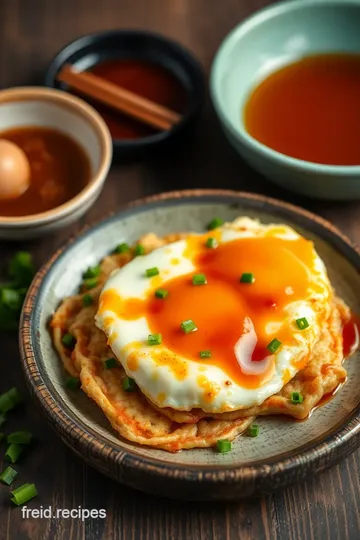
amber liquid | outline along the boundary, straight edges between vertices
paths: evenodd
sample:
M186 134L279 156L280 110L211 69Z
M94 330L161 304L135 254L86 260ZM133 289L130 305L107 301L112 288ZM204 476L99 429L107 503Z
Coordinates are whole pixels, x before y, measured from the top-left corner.
M336 165L360 165L360 54L332 54L330 55L316 55L302 59L275 72L259 84L251 94L245 106L244 113L245 128L251 136L272 149L292 157L316 163Z

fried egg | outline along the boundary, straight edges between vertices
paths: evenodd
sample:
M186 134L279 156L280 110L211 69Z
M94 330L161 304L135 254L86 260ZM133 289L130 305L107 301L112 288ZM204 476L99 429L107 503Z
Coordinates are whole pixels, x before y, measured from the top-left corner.
M297 372L305 367L318 340L323 321L329 316L332 290L325 268L312 243L286 225L263 225L249 218L239 218L234 222L203 234L191 234L186 238L137 257L109 277L101 292L96 320L97 326L104 331L115 356L146 397L157 406L187 411L198 407L206 412L219 413L259 405L270 396L277 393Z

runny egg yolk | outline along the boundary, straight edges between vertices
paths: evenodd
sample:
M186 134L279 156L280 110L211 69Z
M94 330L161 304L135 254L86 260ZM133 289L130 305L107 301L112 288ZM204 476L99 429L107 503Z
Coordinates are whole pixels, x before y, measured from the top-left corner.
M276 237L252 237L238 239L220 244L216 249L208 249L204 244L190 238L187 243L186 256L192 259L196 270L190 275L184 275L162 283L161 287L169 292L165 299L156 298L153 289L145 301L133 298L122 300L113 289L105 291L101 298L100 311L111 310L123 319L135 319L145 316L152 333L161 333L163 345L178 355L197 361L218 366L236 382L249 388L255 388L264 381L264 375L243 375L234 352L234 346L242 334L246 317L250 317L256 332L258 341L252 356L252 361L260 361L271 354L267 347L275 336L282 344L290 344L296 328L295 323L289 324L285 309L289 303L307 298L310 281L315 272L314 265L315 254L312 243L302 238L287 240ZM189 319L195 322L197 330L186 334L180 327L181 322ZM205 274L207 283L203 285L194 285L192 279L195 272ZM240 278L243 273L252 273L255 279L254 283L241 283ZM200 359L200 351L211 351L211 358Z

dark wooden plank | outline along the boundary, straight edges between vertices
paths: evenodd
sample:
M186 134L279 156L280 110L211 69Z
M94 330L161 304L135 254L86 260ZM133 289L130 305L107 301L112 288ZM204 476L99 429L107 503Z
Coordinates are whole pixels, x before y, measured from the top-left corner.
M154 498L116 484L85 465L55 436L27 395L19 364L16 336L4 334L1 338L3 367L1 373L0 391L14 385L20 386L26 398L26 405L11 416L8 429L27 427L36 434L37 442L18 468L23 481L36 482L40 496L29 504L30 508L75 509L106 509L107 519L22 519L21 510L9 507L7 487L0 488L0 539L17 540L32 539L55 540L106 539L125 540L216 540L240 538L244 540L336 540L358 540L360 533L360 521L357 502L360 495L359 473L360 457L359 451L330 471L304 484L270 496L234 504L194 504ZM0 87L38 83L49 60L65 43L84 33L118 27L143 27L167 34L192 49L200 59L208 73L212 58L221 40L237 21L269 2L265 0L151 0L63 0L57 3L46 0L3 0L0 4ZM111 173L99 201L82 221L71 229L35 242L0 245L0 260L3 265L17 248L30 249L39 265L74 232L78 231L85 222L97 219L131 199L164 190L197 187L223 187L261 192L300 204L330 219L354 240L360 243L360 207L359 203L345 204L323 203L297 197L268 183L246 166L225 141L207 99L202 121L197 130L193 145L172 156L146 163L117 166Z

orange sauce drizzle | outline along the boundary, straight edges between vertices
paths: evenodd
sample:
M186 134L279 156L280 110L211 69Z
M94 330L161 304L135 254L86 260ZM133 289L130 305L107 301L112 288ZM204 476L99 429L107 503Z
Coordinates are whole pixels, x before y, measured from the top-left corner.
M252 359L257 362L270 354L266 347L275 336L283 344L290 344L296 327L283 323L287 317L285 311L287 304L307 297L310 278L314 271L314 256L313 243L302 238L287 240L275 237L255 237L238 239L221 244L215 250L204 247L207 236L188 239L186 250L196 268L195 273L205 273L208 284L197 286L192 285L192 274L178 277L160 284L170 292L166 299L159 299L154 296L153 284L146 300L132 298L124 300L113 289L103 292L100 302L100 313L110 310L123 319L132 320L145 316L153 333L162 333L162 344L173 353L199 362L218 366L239 384L247 388L257 388L272 375L272 371L259 376L243 374L235 357L234 346L242 334L244 318L250 317L256 330L258 341ZM185 335L180 326L181 322L188 319L194 320L198 330ZM241 274L248 272L254 273L255 283L240 283ZM198 353L203 350L210 350L213 357L201 360ZM270 321L278 326L274 333L269 332L267 325Z

